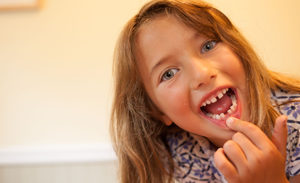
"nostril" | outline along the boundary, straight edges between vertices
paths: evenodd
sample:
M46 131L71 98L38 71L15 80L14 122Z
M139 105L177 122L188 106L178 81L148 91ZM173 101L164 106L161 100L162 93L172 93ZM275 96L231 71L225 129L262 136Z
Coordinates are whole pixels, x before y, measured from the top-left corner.
M215 79L217 75L211 75L207 77L205 78L207 79L203 78L199 79L194 81L192 85L193 89L198 89L207 84L211 82Z

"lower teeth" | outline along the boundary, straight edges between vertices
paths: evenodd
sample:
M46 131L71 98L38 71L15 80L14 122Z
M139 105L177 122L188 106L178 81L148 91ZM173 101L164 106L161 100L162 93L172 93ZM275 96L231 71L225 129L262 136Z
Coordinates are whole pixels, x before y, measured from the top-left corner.
M231 95L230 97L232 101L232 105L230 107L228 111L226 111L224 115L224 113L218 114L206 113L204 114L211 118L219 120L220 119L224 119L225 117L225 114L229 114L230 114L236 110L237 105L237 101L235 95Z

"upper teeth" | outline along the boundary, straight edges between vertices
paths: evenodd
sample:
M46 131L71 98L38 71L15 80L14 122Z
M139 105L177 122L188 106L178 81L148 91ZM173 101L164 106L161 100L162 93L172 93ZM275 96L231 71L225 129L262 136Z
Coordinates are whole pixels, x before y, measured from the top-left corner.
M207 105L208 104L215 103L217 100L217 98L221 99L228 90L228 88L224 89L220 91L214 96L204 102L203 103L201 106L202 107Z

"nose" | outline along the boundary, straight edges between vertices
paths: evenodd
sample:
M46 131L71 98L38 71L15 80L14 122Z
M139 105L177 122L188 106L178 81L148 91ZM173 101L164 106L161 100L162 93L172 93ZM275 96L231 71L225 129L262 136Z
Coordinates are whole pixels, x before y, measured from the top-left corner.
M194 59L192 61L191 59L190 70L190 74L191 82L190 80L191 88L194 89L198 89L202 86L209 84L217 75L217 71L213 64L208 61L209 60Z

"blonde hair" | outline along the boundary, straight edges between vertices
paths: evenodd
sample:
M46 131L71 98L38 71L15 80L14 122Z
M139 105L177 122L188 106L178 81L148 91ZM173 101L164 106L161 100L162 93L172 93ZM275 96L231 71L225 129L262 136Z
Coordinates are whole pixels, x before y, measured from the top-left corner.
M298 79L291 82L290 78L283 77L279 74L269 71L262 63L250 45L230 21L223 13L202 1L156 0L148 3L126 24L120 36L115 49L114 61L115 89L114 100L111 117L111 134L114 145L119 161L120 178L122 183L148 183L173 182L172 176L174 171L174 167L172 159L164 140L165 135L169 130L158 118L159 111L149 98L144 87L137 67L135 42L139 29L144 23L152 20L159 15L172 15L185 24L190 27L210 38L218 39L228 45L239 57L243 65L247 80L249 95L248 105L251 112L249 119L270 136L274 120L278 115L271 104L269 96L270 90L279 88L296 91L300 91L300 84Z

